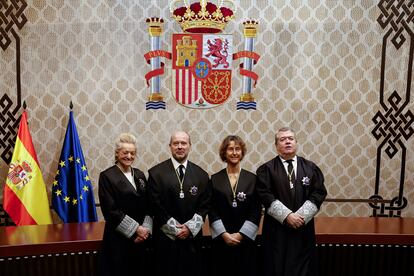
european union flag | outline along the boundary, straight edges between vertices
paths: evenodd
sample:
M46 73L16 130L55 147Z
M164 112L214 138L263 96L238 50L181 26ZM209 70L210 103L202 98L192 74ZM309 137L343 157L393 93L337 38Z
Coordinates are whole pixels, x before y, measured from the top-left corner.
M52 186L52 203L53 207L59 216L65 223L72 222L86 222L97 221L97 217L93 192L92 187L82 151L72 111L70 111L70 116L65 136L65 138L55 179Z

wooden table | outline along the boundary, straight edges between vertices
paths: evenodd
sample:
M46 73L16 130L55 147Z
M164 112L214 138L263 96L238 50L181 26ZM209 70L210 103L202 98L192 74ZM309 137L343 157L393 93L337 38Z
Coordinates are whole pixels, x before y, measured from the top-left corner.
M357 275L414 275L414 266L410 265L414 257L414 218L330 217L316 217L315 222L318 259L319 275L336 275L340 276ZM14 227L16 226L0 227L0 275L25 275L30 272L30 275L81 275L90 276L97 275L98 254L102 238L105 222L96 222L94 223L76 223ZM210 255L209 246L210 239L208 225L203 228L206 245L203 250L207 263ZM260 235L258 235L258 246L261 242ZM259 245L259 258L262 258Z

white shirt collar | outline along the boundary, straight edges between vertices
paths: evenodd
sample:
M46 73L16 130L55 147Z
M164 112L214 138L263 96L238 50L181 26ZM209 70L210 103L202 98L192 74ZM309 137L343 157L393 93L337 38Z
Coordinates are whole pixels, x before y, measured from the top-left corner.
M184 165L184 170L186 170L188 162L187 158L183 163L180 163L172 157L171 158L172 162L175 170L177 170L180 165Z
M294 165L297 161L297 157L296 154L293 158L287 160L294 160L293 161L293 163ZM279 155L279 157L284 164L286 163L284 162L288 161L284 159Z
M293 162L292 163L295 174L296 174L297 168L297 157L296 154L293 158L285 160L286 159L284 159L280 156L279 156L286 171L287 173L288 171L288 164L287 160L293 160Z

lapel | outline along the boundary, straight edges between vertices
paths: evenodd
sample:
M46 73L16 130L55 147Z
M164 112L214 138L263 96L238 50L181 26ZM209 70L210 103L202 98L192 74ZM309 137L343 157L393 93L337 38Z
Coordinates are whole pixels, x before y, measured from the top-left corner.
M297 158L297 177L296 175L295 185L298 186L302 185L302 180L305 175L305 170L303 160L298 155Z
M220 171L218 179L219 181L219 183L223 183L224 185L225 186L221 187L224 191L229 202L231 202L233 199L233 193L230 181L226 169L224 169Z
M134 171L134 179L136 187L136 191L139 193L145 192L146 188L146 180L141 178L142 175L139 173L137 169L132 168Z
M180 184L179 179L176 170L175 171L174 166L172 161L170 158L169 162L167 162L165 170L167 179L166 183L171 183L178 191L179 189ZM186 168L184 179L184 183L186 181L188 170L188 168ZM187 167L189 167L188 165Z
M191 181L195 176L192 175L193 171L192 173L191 166L192 168L190 161L187 161L187 167L185 169L184 179L183 182L183 186L189 187L191 185Z
M115 174L118 179L122 189L130 190L134 192L135 193L137 193L137 189L136 191L133 186L128 179L117 165L115 165ZM134 175L134 180L135 178L135 173ZM131 169L133 169L132 167Z
M310 180L312 177L312 173L306 165L303 158L301 157L297 157L298 162L298 166L297 171L298 169L298 176L296 180L296 184L297 190L298 191L300 192L299 196L301 196L298 200L302 201L307 199L310 192L310 186L304 186L303 183L303 179L307 176Z
M279 183L275 189L278 191L279 200L281 200L283 204L287 207L293 211L294 207L295 198L293 198L288 177L287 172L281 159L279 155L276 159L275 170L275 181ZM296 185L296 182L298 178L296 177L294 185ZM294 193L295 195L296 198L296 189Z
M218 189L219 189L224 192L224 193L229 205L231 205L233 201L233 192L229 178L226 169L222 169L217 175L217 181L219 186ZM236 198L239 191L244 191L245 181L242 180L245 173L243 169L241 169L237 185L235 192Z
M282 160L281 160L280 156L278 156L276 162L276 166L275 170L280 178L280 180L283 184L283 186L284 188L289 190L290 189L290 185L288 175ZM296 180L299 178L297 177L296 176L295 182L296 184Z
M244 178L242 177L246 174L245 173L243 169L240 170L240 175L239 175L237 187L235 193L236 191L236 196L239 190L240 191L244 191L245 189L245 183L247 182L243 181Z
M187 161L187 166L185 172L183 184L183 190L186 195L189 193L190 194L189 199L196 198L196 196L200 193L198 185L199 181L197 181L198 177L198 176L195 169L194 171L194 164L189 161ZM177 180L178 182L178 177Z

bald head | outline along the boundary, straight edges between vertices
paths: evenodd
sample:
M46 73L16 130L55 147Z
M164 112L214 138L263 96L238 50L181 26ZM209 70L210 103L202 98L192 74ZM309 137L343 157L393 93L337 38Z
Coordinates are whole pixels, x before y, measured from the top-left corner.
M175 131L171 136L169 145L173 158L179 162L179 163L183 163L188 157L191 147L191 141L190 137L188 133L184 131Z

